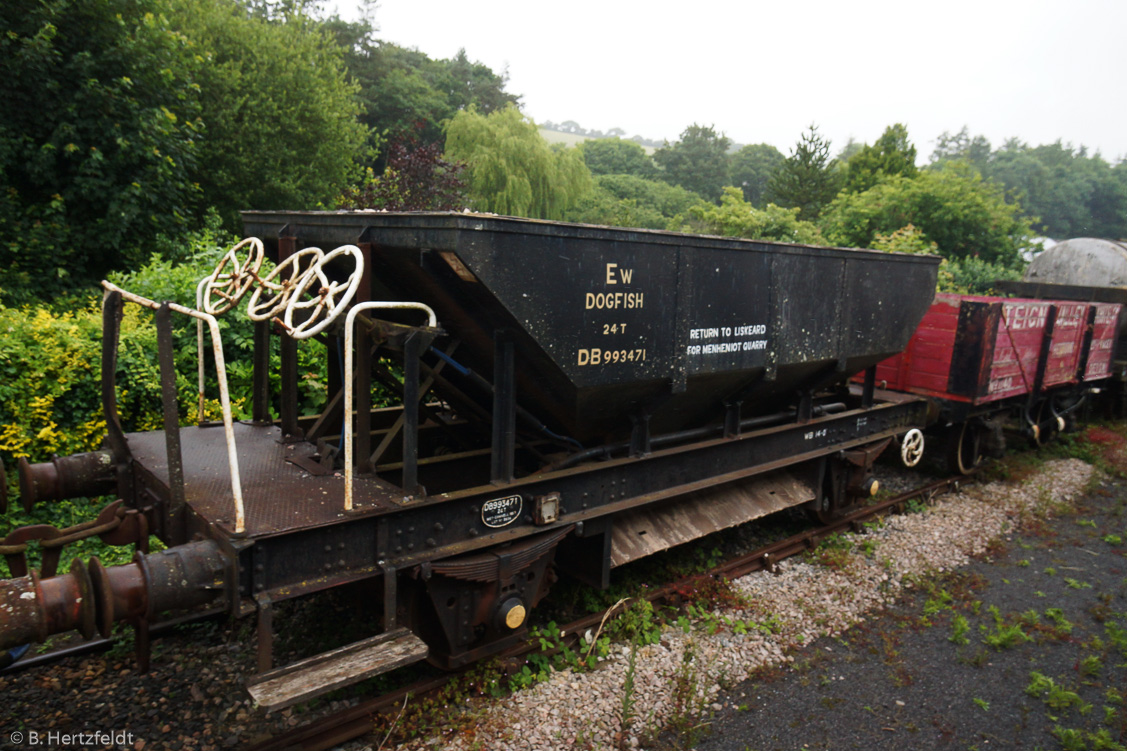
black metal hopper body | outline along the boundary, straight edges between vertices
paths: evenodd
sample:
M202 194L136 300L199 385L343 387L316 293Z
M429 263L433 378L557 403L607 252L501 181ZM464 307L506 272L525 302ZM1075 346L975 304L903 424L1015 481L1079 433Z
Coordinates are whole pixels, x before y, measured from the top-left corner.
M745 417L776 411L800 393L841 381L903 349L933 298L938 258L643 230L620 229L463 213L307 212L243 212L245 233L275 244L282 238L293 238L297 248L361 244L370 262L370 298L418 301L434 307L443 330L463 341L456 360L489 379L493 370L495 337L511 336L517 350L517 402L557 432L584 442L609 441L630 432L631 417L646 416L655 434L697 426L721 418L725 402L740 401Z

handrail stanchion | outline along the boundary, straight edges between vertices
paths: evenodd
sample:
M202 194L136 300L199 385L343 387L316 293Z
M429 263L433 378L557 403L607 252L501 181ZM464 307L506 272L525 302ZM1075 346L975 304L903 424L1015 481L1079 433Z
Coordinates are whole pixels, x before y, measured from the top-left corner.
M428 327L433 328L437 327L437 316L431 308L422 303L373 301L358 304L351 308L346 318L345 330L344 398L345 510L350 512L353 507L353 487L354 475L352 422L353 410L354 330L356 317L362 312L374 309L399 309L418 310L426 313L428 317Z
M235 510L235 534L245 533L245 516L242 492L234 434L233 421L226 375L225 362L217 319L212 315L174 303L167 303L169 309L188 316L208 325L211 337L213 354L217 371L221 403ZM107 281L103 281L103 287L108 291L119 293L123 299L156 310L161 309L161 304L126 291Z

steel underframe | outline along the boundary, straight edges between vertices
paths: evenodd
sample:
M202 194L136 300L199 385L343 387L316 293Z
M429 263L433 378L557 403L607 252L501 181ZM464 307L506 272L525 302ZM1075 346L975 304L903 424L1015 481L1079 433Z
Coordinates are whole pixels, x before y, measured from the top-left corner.
M869 410L857 409L810 420L657 451L642 457L628 457L520 479L507 483L475 487L411 502L392 512L358 514L336 524L251 540L239 554L239 593L244 597L266 593L276 601L350 581L410 568L573 524L582 537L582 525L620 512L785 467L801 464L891 437L923 422L927 405L921 400L896 403L877 403ZM482 505L488 500L520 495L523 508L521 515L503 529L493 531L482 522ZM559 493L560 513L557 522L538 526L532 517L537 498Z

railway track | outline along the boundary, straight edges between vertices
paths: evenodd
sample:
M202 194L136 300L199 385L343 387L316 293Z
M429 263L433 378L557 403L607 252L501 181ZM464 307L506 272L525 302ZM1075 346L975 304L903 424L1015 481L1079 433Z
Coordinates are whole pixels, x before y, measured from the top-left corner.
M926 503L949 492L954 492L969 479L965 476L955 476L934 481L856 510L833 521L804 531L725 561L707 571L689 576L653 589L644 598L654 603L680 604L681 592L716 578L734 579L759 570L774 571L782 561L812 549L829 536L845 531L860 531L865 523L881 516L902 511L911 500L921 500ZM424 679L273 737L252 746L251 751L281 751L289 749L304 751L322 751L372 732L375 719L380 716L394 716L405 708L410 701L420 701L435 696L452 681L465 674L466 670ZM604 611L588 615L560 627L562 648L576 645L589 630L599 627L619 604ZM539 650L530 640L501 654L496 658L506 662L526 658Z

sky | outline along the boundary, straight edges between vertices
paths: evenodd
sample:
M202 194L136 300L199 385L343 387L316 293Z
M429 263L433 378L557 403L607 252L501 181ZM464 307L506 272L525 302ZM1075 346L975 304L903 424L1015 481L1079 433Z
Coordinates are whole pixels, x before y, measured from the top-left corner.
M574 0L552 3L522 0L379 0L374 12L378 38L419 50L434 58L449 58L465 47L468 57L509 75L507 90L521 96L521 110L536 122L572 120L589 129L621 128L631 135L674 142L689 124L711 125L737 143L771 143L786 154L808 126L815 123L835 153L850 140L872 143L890 123L905 123L921 164L927 161L943 131L985 135L996 148L1012 136L1032 145L1056 142L1087 147L1114 162L1127 155L1127 54L1123 42L1127 13L1126 0L947 0L940 2L865 0L638 2L630 0ZM328 0L344 18L359 18L361 0Z

